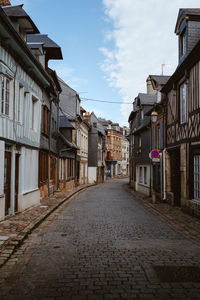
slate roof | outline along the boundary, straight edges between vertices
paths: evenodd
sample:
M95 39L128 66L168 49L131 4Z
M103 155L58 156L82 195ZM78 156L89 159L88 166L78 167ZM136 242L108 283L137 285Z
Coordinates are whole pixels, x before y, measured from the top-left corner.
M199 41L188 55L184 60L177 68L168 81L163 87L161 90L162 93L167 93L173 86L175 82L176 85L179 80L184 76L185 72L185 70L190 70L194 65L196 63L200 60L200 39Z
M61 132L59 132L59 135L66 145L72 149L78 149L78 148L74 143L67 140Z
M182 21L183 18L187 16L187 17L192 18L192 17L196 19L197 17L199 21L200 19L200 8L180 8L179 11L176 24L175 28L175 32L177 35L179 31L179 27Z
M60 84L58 80L58 77L56 71L52 70L51 68L47 68L47 71L48 73L51 77L52 78L54 83L55 83L56 87L60 93L62 90Z
M19 19L26 19L24 20L28 21L30 27L28 31L28 25L26 29L27 31L28 32L33 33L35 34L40 33L38 29L35 24L30 17L25 11L23 8L23 4L15 6L6 6L2 7L2 8L7 16L12 20Z
M150 125L151 121L150 117L145 117L141 125L138 127L137 128L134 133L134 134L145 128L149 125Z
M165 85L169 79L170 77L171 76L163 75L149 75L149 77L155 81L158 85Z
M47 34L28 34L27 37L27 43L35 44L40 43L44 44L43 45L43 48L47 50L51 59L60 59L64 58L62 56L61 47L55 43L52 39L49 38Z
M75 129L69 121L66 116L60 116L59 119L59 127L64 128L66 128Z
M157 97L155 94L151 94L139 93L137 97L135 98L138 99L139 99L140 103L140 104L145 105L154 105L152 104L156 103Z
M102 123L98 121L97 124L97 130L103 135L107 134L105 132L105 130L102 124L100 124Z

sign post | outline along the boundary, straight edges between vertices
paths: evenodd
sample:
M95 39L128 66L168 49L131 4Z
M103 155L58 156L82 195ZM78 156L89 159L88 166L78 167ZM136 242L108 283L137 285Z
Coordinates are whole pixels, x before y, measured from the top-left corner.
M154 162L160 162L160 154L158 150L155 149L153 150L149 153L149 156L153 163Z

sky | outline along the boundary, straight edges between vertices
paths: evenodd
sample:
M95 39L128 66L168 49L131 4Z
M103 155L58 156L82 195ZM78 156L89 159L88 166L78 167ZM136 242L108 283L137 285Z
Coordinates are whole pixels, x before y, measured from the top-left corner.
M12 5L24 4L23 8L30 16L42 34L46 34L62 48L63 60L52 60L49 65L67 84L78 92L82 101L81 105L89 112L93 112L99 117L103 117L118 123L122 126L128 125L128 118L132 108L132 104L122 104L123 102L132 103L139 92L146 93L146 80L149 74L158 75L162 74L162 64L164 64L164 75L172 75L177 66L178 56L178 39L174 32L179 8L200 8L200 0L81 0L10 0ZM89 101L83 98L115 102L120 104Z

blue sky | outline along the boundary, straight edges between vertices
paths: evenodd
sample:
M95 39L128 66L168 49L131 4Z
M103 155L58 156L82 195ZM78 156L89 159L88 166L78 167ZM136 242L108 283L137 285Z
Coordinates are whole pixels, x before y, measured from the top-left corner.
M161 65L165 63L164 74L169 75L173 73L177 65L177 37L173 34L179 7L199 7L199 0L149 0L56 0L11 0L12 5L24 4L24 8L33 20L41 33L46 34L62 47L63 61L52 61L50 65L62 79L79 93L80 97L113 101L132 102L139 92L146 92L146 79L149 74L161 74ZM82 106L88 111L93 111L99 116L118 122L122 125L127 125L128 116L132 109L132 105L106 104L95 102L83 101Z

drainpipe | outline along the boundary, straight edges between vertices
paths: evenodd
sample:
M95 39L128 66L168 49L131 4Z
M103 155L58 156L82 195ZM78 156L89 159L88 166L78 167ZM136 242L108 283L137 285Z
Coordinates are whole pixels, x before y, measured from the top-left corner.
M48 196L50 196L50 163L51 147L51 125L52 109L52 103L53 99L51 97L50 102L50 107L49 122L49 143L48 147L49 145L48 149L49 147L48 152Z
M15 161L16 157L15 153L16 147L16 143L12 146L11 161L11 192L9 214L12 214L12 216L15 212ZM14 137L16 141L16 104L15 98L16 94L16 78L18 66L18 63L16 63L16 67L14 75L13 97L13 127Z
M59 97L61 93L62 92L58 92L57 95L57 104L56 102L57 110L57 129L56 127L57 133L57 138L58 140L59 126ZM60 159L60 155L58 147L58 142L57 145L57 154L58 158L57 169L57 189L59 192L59 167Z
M166 149L164 149L163 152L163 171L164 169L163 176L163 200L166 200L166 172L165 174L166 166Z

